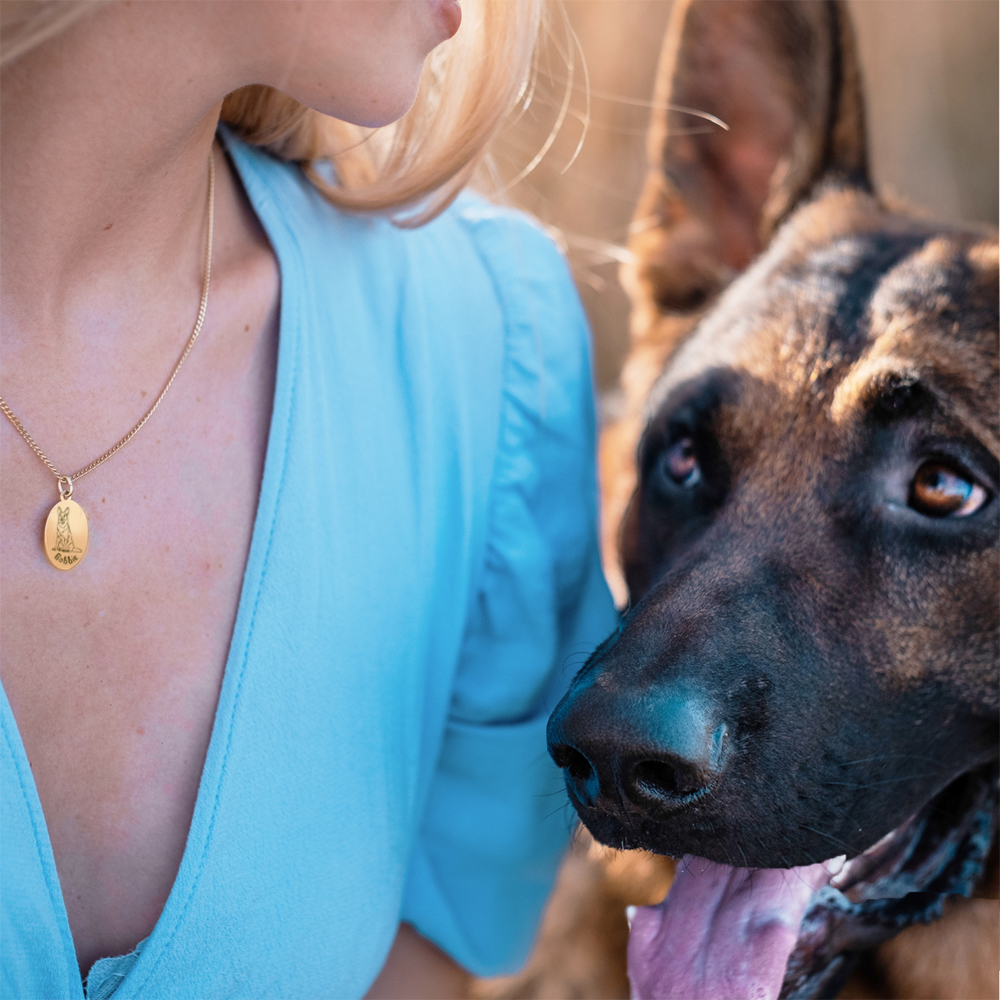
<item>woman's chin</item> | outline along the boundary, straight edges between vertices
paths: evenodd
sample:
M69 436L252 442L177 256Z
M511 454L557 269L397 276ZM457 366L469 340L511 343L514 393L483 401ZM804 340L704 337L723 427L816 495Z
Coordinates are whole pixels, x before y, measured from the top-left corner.
M362 127L377 128L393 123L403 117L411 108L416 97L419 83L419 79L410 87L401 86L396 90L388 89L379 94L377 99L372 99L368 102L357 101L345 106L343 102L337 102L335 106L323 106L309 105L321 112Z
M460 0L425 0L431 9L435 22L442 34L440 41L444 41L454 36L459 29L462 19L462 12Z

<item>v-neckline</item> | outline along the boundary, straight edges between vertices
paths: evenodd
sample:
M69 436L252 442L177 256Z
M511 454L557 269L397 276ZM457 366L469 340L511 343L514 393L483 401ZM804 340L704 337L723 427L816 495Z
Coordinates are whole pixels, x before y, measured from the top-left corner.
M183 854L166 902L150 934L138 943L143 948L116 991L126 982L149 977L163 958L194 892L210 843L240 689L257 607L257 599L267 564L273 523L283 482L293 398L298 347L301 261L289 261L288 256L300 253L293 232L289 230L253 160L259 156L221 125L218 135L251 208L268 239L278 267L279 283L278 347L273 398L263 472L244 575L210 737ZM5 690L0 682L0 718L11 750L31 819L46 886L64 949L68 982L77 985L80 999L89 996L79 966L45 816L20 732ZM106 958L126 958L128 954L98 958L90 969Z

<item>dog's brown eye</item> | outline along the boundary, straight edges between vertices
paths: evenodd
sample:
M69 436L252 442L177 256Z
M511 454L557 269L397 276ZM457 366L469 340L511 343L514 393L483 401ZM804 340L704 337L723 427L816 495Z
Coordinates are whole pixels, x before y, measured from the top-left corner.
M971 515L983 506L987 498L987 493L983 488L949 466L936 462L927 462L918 469L911 486L910 505L923 514L933 517L961 517Z
M696 485L701 479L701 471L697 458L693 440L689 437L685 437L673 444L666 452L664 461L666 471L670 478L679 485L690 487Z

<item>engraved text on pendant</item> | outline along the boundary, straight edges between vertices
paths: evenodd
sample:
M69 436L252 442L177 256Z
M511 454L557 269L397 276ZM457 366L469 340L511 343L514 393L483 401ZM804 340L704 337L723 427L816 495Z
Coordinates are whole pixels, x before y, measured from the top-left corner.
M80 563L86 554L88 543L89 531L87 518L82 508L73 499L65 499L58 502L50 511L45 524L43 544L46 556L51 565L60 570L70 570Z

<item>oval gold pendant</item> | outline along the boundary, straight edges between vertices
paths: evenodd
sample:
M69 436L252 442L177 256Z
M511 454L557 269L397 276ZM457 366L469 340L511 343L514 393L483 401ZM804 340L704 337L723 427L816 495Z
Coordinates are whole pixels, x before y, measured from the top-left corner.
M60 570L70 570L81 562L88 548L89 530L87 518L81 506L70 498L58 502L50 511L45 524L43 544L45 554L51 565Z

